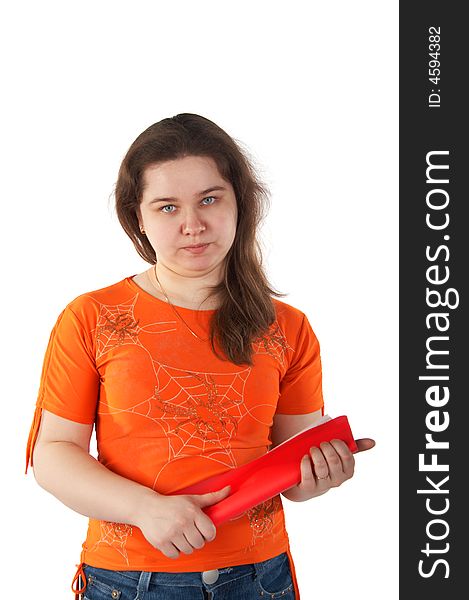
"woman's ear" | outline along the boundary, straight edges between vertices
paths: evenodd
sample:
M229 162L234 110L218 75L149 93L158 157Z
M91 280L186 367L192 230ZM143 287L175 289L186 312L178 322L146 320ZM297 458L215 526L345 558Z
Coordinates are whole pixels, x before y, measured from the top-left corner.
M136 211L136 215L138 220L138 225L141 232L143 228L144 230L143 224L143 220L141 214L140 207L137 207Z

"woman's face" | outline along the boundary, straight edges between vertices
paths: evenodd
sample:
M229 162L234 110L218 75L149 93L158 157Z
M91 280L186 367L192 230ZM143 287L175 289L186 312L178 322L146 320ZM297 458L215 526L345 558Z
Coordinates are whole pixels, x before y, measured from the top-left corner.
M138 213L140 228L144 228L147 237L157 256L157 262L183 276L202 275L218 270L218 277L222 272L223 262L235 238L237 219L237 203L232 185L221 177L214 160L209 157L190 156L157 164L145 168L144 176L144 191ZM208 244L200 249L191 251L186 247L198 244Z

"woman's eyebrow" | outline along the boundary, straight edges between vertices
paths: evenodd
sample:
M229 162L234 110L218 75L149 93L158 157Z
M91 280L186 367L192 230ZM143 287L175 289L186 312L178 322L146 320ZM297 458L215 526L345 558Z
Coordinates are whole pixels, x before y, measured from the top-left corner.
M226 191L226 188L222 186L212 186L195 194L195 197L204 195L209 193L213 191ZM161 197L159 198L155 198L150 201L149 204L157 203L158 202L177 201L178 199L174 197Z

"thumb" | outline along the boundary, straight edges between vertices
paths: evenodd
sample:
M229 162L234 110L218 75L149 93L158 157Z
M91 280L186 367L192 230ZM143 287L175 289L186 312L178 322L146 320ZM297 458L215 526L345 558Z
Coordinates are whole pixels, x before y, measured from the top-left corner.
M358 452L360 452L368 450L374 447L376 443L373 439L369 438L361 438L363 439L359 439L355 440L356 443L358 448Z
M216 503L220 501L224 498L228 496L231 490L231 486L228 485L221 489L217 491L204 494L197 495L195 496L198 502L200 507L209 506Z

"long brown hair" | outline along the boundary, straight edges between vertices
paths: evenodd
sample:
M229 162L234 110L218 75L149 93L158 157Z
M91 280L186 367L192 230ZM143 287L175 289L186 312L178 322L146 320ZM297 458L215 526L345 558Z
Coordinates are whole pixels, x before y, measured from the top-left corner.
M157 261L155 251L144 234L140 230L137 214L137 210L142 200L145 169L151 165L188 156L211 157L215 162L221 176L232 184L236 196L238 215L235 239L224 260L224 275L220 283L210 288L220 299L220 303L211 320L210 335L212 349L219 358L224 359L215 348L216 342L232 363L253 365L252 357L253 353L252 342L261 338L275 320L275 310L271 295L281 297L287 295L274 290L268 282L262 263L262 253L257 236L259 226L264 218L269 199L269 193L265 184L260 180L248 155L233 138L213 122L197 114L183 113L170 118L166 118L150 126L137 137L128 150L120 166L115 190L116 210L119 221L141 257L153 266Z

